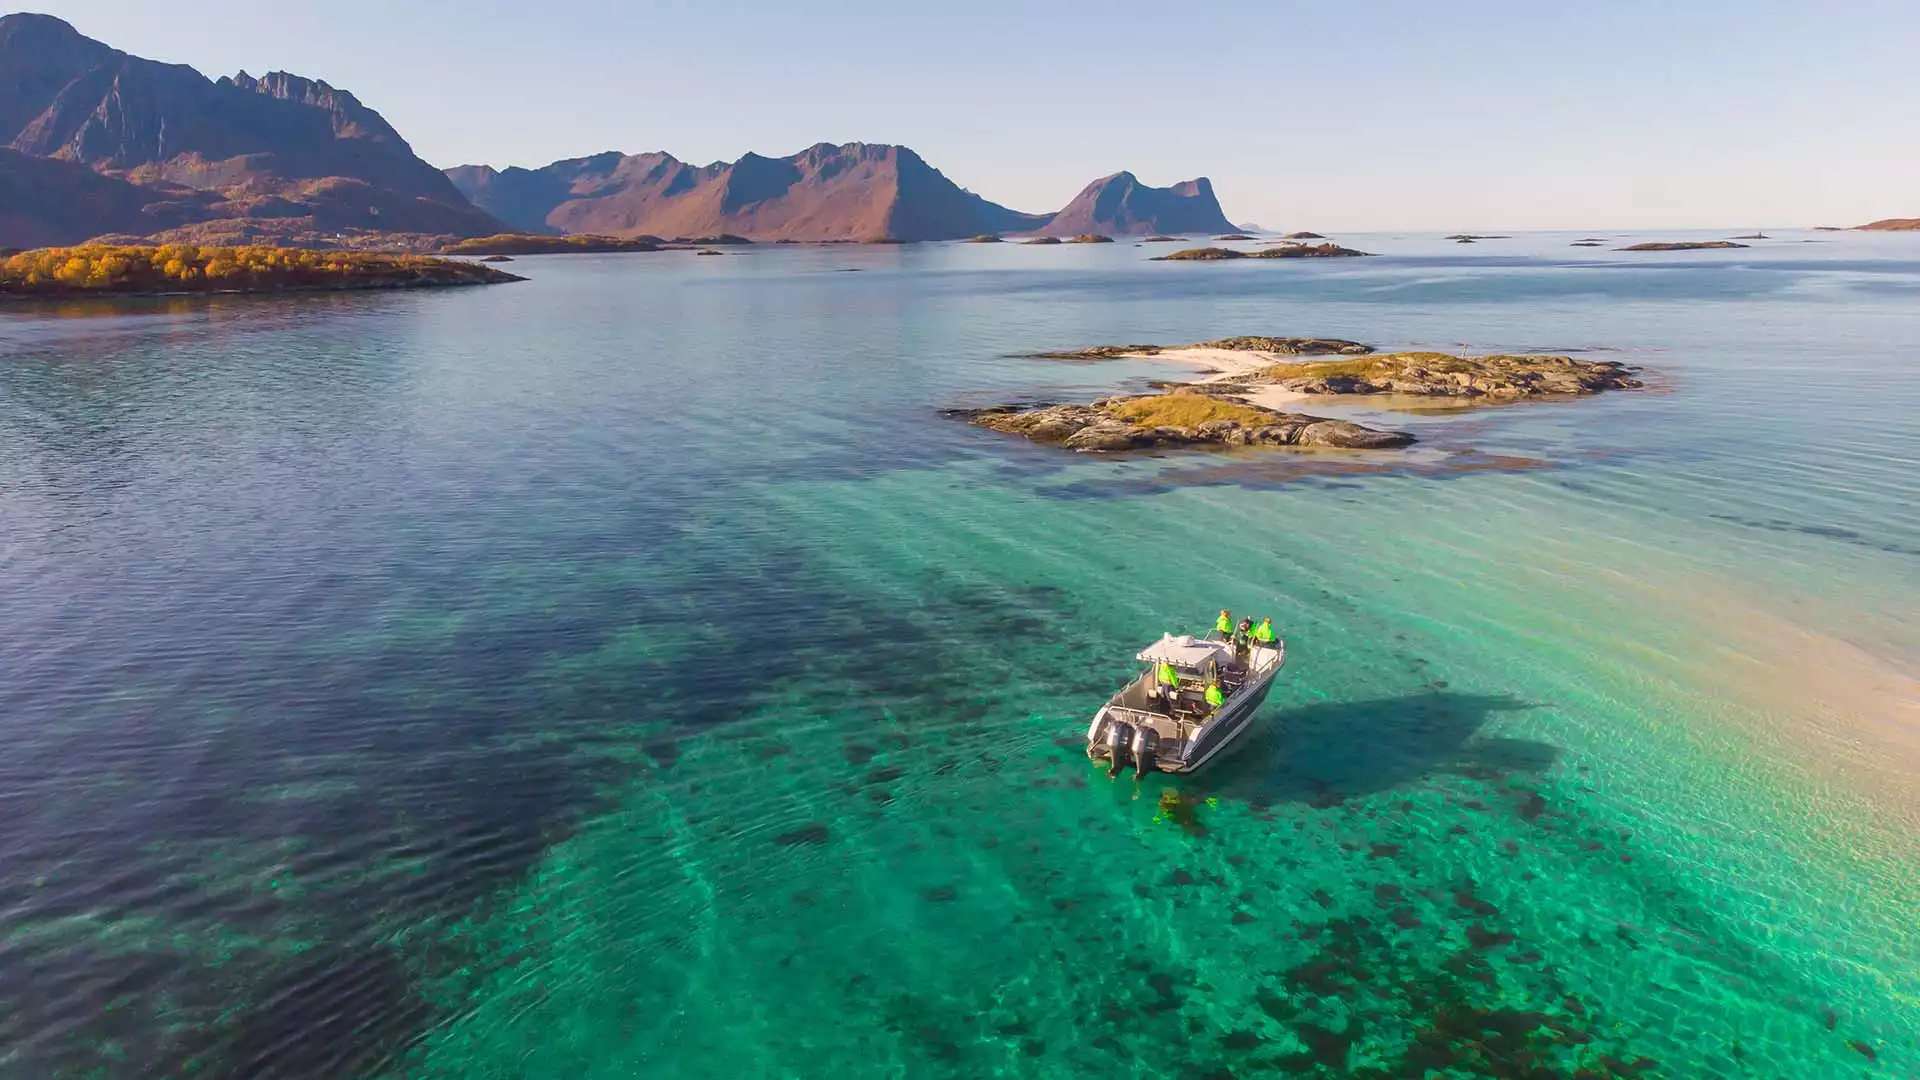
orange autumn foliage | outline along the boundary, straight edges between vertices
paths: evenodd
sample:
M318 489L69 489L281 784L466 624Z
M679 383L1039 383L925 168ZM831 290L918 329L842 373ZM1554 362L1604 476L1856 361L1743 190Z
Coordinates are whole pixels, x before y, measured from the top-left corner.
M255 246L227 247L183 244L147 247L93 244L76 247L35 249L0 258L0 295L65 295L107 293L242 292L342 288L375 288L430 284L458 284L516 280L515 276L470 263L427 256Z

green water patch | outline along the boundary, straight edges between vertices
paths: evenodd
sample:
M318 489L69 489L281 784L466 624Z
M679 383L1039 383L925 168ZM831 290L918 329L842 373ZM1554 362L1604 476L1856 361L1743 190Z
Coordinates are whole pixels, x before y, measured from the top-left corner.
M671 764L650 772L448 940L469 962L433 981L430 996L444 1016L407 1063L413 1076L823 1075L1842 1076L1903 1061L1914 1032L1898 911L1913 868L1854 864L1810 822L1788 778L1699 735L1721 723L1688 688L1634 675L1631 650L1595 653L1586 636L1624 643L1641 627L1585 621L1607 579L1594 556L1565 567L1536 544L1522 562L1487 543L1488 523L1527 505L1529 489L1402 488L1396 508L1274 493L1175 492L1156 498L1060 501L977 489L961 471L770 493L791 530L815 538L804 571L869 638L824 649L725 724L677 737ZM1289 667L1244 747L1194 779L1109 782L1082 754L1083 724L1147 640L1220 607L1274 616L1289 638ZM1429 514L1413 532L1386 525L1424 502ZM1470 558L1452 544L1469 521L1481 546Z

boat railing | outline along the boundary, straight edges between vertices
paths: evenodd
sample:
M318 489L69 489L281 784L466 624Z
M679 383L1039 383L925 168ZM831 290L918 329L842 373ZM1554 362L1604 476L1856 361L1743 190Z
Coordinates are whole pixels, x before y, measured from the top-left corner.
M1106 710L1114 716L1119 719L1138 725L1144 722L1168 719L1164 714L1145 710L1140 710L1117 705L1109 705Z

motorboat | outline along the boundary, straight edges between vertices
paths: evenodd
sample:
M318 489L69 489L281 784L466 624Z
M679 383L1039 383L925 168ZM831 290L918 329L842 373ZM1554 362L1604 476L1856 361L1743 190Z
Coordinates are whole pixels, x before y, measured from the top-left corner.
M1284 662L1285 642L1253 643L1236 650L1234 643L1211 633L1202 638L1168 634L1136 655L1144 668L1098 711L1087 730L1087 754L1092 760L1108 762L1110 776L1132 763L1138 778L1152 770L1183 774L1200 769L1236 741L1249 727ZM1178 688L1163 689L1157 674L1161 663L1170 666L1178 678ZM1216 678L1225 697L1217 709L1206 702L1205 689Z

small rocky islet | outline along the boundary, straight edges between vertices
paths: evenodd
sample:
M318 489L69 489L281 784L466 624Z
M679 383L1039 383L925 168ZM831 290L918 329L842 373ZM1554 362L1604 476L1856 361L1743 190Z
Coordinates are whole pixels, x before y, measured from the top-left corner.
M1248 353L1274 362L1194 383L1170 383L1161 394L1107 396L1085 404L1041 402L946 410L946 414L986 428L1077 451L1103 452L1200 446L1278 446L1368 450L1411 446L1415 436L1336 419L1273 409L1245 399L1270 388L1319 397L1397 395L1453 399L1465 403L1497 403L1533 398L1567 398L1642 386L1637 369L1616 361L1590 361L1561 355L1497 354L1466 356L1435 352L1376 353L1370 345L1340 338L1241 336L1185 346L1105 345L1028 355L1043 358L1092 361L1192 350L1223 350Z
M1327 242L1318 244L1282 243L1252 251L1218 247L1207 247L1181 250L1168 255L1155 257L1152 261L1218 261L1240 259L1274 259L1366 256L1368 253Z
M1025 354L1028 358L1078 360L1102 360L1151 355L1175 349L1220 349L1294 356L1327 355L1362 355L1374 352L1372 347L1359 342L1340 339L1305 337L1280 337L1249 335L1225 338L1184 346L1165 346L1150 344L1103 345L1072 350L1048 351Z
M1626 252L1656 252L1727 249L1744 249L1750 245L1729 241L1708 241L1704 242L1645 242L1622 247L1615 250Z
M1435 352L1403 352L1366 356L1350 360L1275 364L1243 383L1237 380L1213 384L1216 388L1266 384L1312 395L1368 395L1389 394L1502 401L1525 398L1585 396L1607 390L1641 388L1636 369L1620 362L1582 360L1563 355L1505 354L1466 356Z
M948 411L976 425L1073 450L1103 452L1205 445L1226 446L1297 446L1358 449L1404 448L1415 440L1409 434L1372 428L1346 421L1278 411L1185 389L1161 394L1109 396L1086 404L1035 403Z

